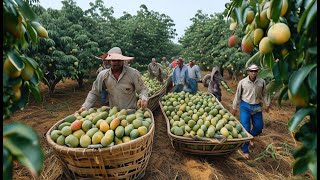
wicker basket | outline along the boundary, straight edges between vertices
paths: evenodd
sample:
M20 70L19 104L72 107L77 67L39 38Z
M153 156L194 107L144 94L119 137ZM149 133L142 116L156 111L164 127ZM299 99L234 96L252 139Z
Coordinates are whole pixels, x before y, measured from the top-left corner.
M170 91L172 87L172 73L168 76L166 86L167 86L166 91L166 95L169 91L170 93Z
M159 91L148 99L148 108L152 111L154 111L159 105L159 103L158 103L161 97L165 95L167 90L167 83L165 83Z
M110 147L96 149L80 148L70 148L66 146L62 146L57 144L51 139L50 134L63 120L58 122L50 128L46 135L49 145L53 147L54 152L58 158L66 168L69 176L75 179L127 179L125 180L143 178L151 154L155 128L153 113L148 109L146 109L150 112L152 121L151 125L147 134L134 140L128 142Z
M161 101L159 101L159 104L162 112L166 120L167 126L167 132L172 145L176 150L184 152L189 154L202 155L225 155L231 153L235 151L239 148L246 142L250 141L254 137L252 135L247 132L243 127L243 129L248 136L249 137L237 139L227 139L223 138L218 140L218 139L194 136L195 137L190 137L178 136L171 133L170 128L170 122L166 114L163 109L163 104L162 106ZM217 100L218 104L222 107L223 107L221 103Z

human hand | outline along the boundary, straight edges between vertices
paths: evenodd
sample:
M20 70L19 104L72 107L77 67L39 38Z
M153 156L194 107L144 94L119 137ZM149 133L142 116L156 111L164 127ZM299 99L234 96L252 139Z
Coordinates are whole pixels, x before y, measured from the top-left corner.
M139 99L137 103L137 107L144 109L147 108L147 101L142 99Z
M231 109L230 113L235 116L237 110L233 109Z
M76 112L80 113L84 111L85 109L86 111L85 107L82 107L77 111Z

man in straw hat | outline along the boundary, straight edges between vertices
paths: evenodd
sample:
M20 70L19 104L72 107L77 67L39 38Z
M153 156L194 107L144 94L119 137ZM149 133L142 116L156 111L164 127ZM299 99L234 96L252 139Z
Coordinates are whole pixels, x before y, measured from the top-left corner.
M111 67L110 69L106 69L100 72L97 77L93 84L92 88L88 94L86 99L79 111L87 110L92 107L96 100L99 95L100 95L103 84L105 84L108 94L109 104L111 108L115 106L121 109L134 109L138 107L145 108L147 107L148 92L146 87L144 84L139 71L135 69L128 66L124 65L124 61L134 59L133 57L129 57L122 55L122 50L118 47L114 47L108 51L108 55L106 58L106 60L110 61ZM139 96L139 100L137 101L136 92Z
M239 82L233 102L231 113L235 116L237 106L240 102L240 120L243 126L250 134L254 136L258 136L262 132L263 126L262 105L263 100L266 106L265 111L268 112L270 104L269 100L267 96L266 88L266 84L264 80L260 78L257 78L257 74L259 69L259 66L255 64L252 64L247 68L248 76L243 79ZM247 142L242 146L243 156L244 158L249 159L249 142ZM252 121L253 126L251 130L250 118ZM253 145L253 142L250 142L250 145Z

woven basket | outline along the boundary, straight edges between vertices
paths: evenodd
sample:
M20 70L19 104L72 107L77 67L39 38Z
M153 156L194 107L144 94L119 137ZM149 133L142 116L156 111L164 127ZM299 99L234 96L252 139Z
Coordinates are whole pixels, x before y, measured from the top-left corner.
M151 154L155 128L153 115L151 111L147 109L151 115L152 122L149 128L149 132L145 135L129 142L109 147L96 149L80 148L70 148L66 146L62 146L57 144L51 139L50 134L64 120L61 120L51 127L47 133L46 138L50 146L52 146L55 154L66 168L69 176L75 179L127 179L125 180L137 179L143 177Z
M250 141L254 137L252 135L247 132L243 127L243 130L248 136L249 137L237 139L215 139L211 138L194 136L195 137L190 137L178 136L171 133L170 128L170 122L166 114L163 109L163 104L162 106L161 101L159 101L159 104L162 112L166 120L167 126L167 132L172 145L176 150L190 154L201 155L225 155L231 153L235 151L239 148L246 142ZM221 107L223 107L221 103L217 100L216 100ZM213 96L215 95L210 94ZM237 118L236 121L238 121Z
M167 90L167 83L165 83L160 90L148 99L148 108L152 111L154 111L159 105L159 103L158 103L161 97L165 95Z
M168 77L166 83L167 81L166 86L167 86L166 91L166 95L169 91L170 93L170 91L172 87L172 72Z

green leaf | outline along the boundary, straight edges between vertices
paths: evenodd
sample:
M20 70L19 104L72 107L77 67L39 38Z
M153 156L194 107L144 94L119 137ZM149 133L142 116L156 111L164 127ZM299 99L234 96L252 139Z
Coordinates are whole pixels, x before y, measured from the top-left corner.
M309 74L308 79L308 83L311 90L314 94L317 94L317 67L312 70L311 71Z
M25 2L21 0L16 0L14 1L18 4L19 8L18 8L21 13L23 17L31 21L36 21L38 20L37 16L33 11L28 4L28 3Z
M14 135L18 134L32 141L37 141L38 139L36 132L31 128L21 123L17 122L14 122L3 126L3 136L7 136Z
M308 170L308 165L307 167L308 161L309 163L308 157L302 156L304 157L299 158L294 162L293 169L293 175L296 175L301 174Z
M273 73L271 69L263 69L258 73L258 77L261 78L265 79L266 78L273 78Z
M260 51L257 52L257 53L253 55L250 59L248 59L245 65L246 69L251 63L257 62L259 60L260 56Z
M308 115L313 111L316 109L313 107L305 107L300 109L296 112L295 113L291 118L288 123L288 128L290 131L294 131L304 118L304 117Z
M273 21L274 22L278 22L279 20L280 15L281 11L282 4L282 0L272 0L270 4L270 7L268 8L271 8L271 18Z
M271 53L265 54L263 58L265 58L263 60L264 64L265 64L271 69L272 69L275 62L274 61L274 57L272 51Z
M44 159L44 155L41 149L40 143L36 132L30 127L22 124L22 123L15 122L10 124L9 124L4 127L4 135L5 135L4 139L3 144L20 163L25 166L30 170L33 175L39 175L42 169Z
M32 93L34 98L35 98L36 102L41 102L42 98L39 88L35 87L37 86L30 85L30 89Z
M11 62L15 67L18 71L21 71L25 66L19 54L14 50L13 51L9 51L7 54L8 57Z
M292 74L289 80L289 88L292 94L296 94L298 91L300 87L305 80L306 76L307 77L311 70L317 66L317 64L310 64L303 67L302 67L297 71Z
M313 46L313 47L308 48L308 53L315 55L317 55L317 46Z
M278 104L281 108L281 102L282 100L285 96L287 94L288 88L287 86L283 86L281 90L280 91L280 92L277 103L278 103Z
M3 147L3 179L6 180L11 180L13 176L13 161L12 156L8 150L7 148Z
M30 35L30 39L31 39L33 44L36 44L37 42L38 37L37 32L31 25L28 21L27 24L27 30L29 37Z
M297 30L300 34L300 32L302 28L302 25L305 29L306 28L310 26L310 21L311 23L314 18L317 12L317 5L316 0L311 0L313 1L308 3L311 3L307 5L307 7L303 13L300 19L298 25Z
M316 180L317 178L317 155L315 151L313 154L312 152L311 158L309 162L308 167L311 172L315 178Z
M284 84L287 84L288 82L288 65L286 61L280 61L282 60L278 61L279 67L278 65L279 69L279 74L280 72L281 79Z

